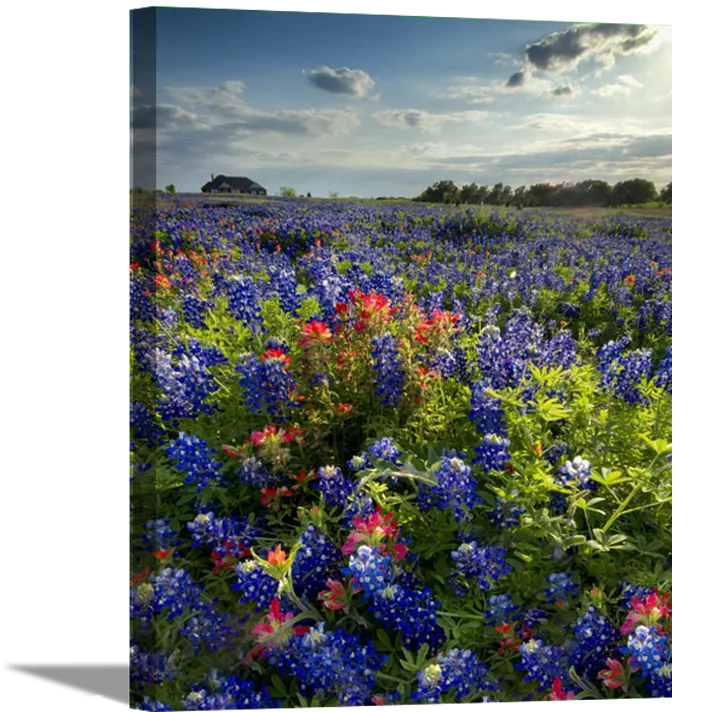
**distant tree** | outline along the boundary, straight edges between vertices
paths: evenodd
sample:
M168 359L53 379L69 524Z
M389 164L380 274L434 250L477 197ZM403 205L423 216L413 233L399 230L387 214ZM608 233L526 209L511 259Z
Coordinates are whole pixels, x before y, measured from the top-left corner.
M585 205L601 206L605 206L609 205L613 191L612 186L605 181L599 180L589 179L576 184L579 190L581 199Z
M514 191L511 202L514 207L521 208L526 207L527 197L527 191L526 186L518 186Z
M474 183L471 183L462 187L459 193L459 202L463 204L478 204L481 202L480 195L481 188Z
M168 193L176 193L176 186L175 188L174 184L170 184L165 187L165 191Z
M294 188L286 186L281 186L280 191L281 196L288 197L296 197L296 192Z
M421 195L416 198L416 201L438 203L443 203L445 194L451 196L454 191L458 191L458 189L454 182L450 180L444 180L442 181L438 181L423 191Z
M334 200L339 198L339 192L337 191L332 191L330 192L329 193L329 197Z
M312 196L310 191L308 191L306 196L307 198L311 198Z
M663 203L672 205L672 182L670 182L660 191L659 198Z
M640 204L650 202L656 200L657 196L657 191L653 182L646 179L636 178L634 179L618 182L613 188L611 198L611 203L615 206Z

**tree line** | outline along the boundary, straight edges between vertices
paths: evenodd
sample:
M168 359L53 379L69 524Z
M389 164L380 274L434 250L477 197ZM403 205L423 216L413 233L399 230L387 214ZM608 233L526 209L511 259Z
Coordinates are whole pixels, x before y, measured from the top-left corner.
M639 178L617 182L614 186L602 180L589 179L576 183L562 183L558 184L542 183L514 188L499 182L492 186L480 186L473 183L465 185L460 188L451 180L439 181L428 187L413 200L423 202L458 204L482 204L520 208L529 207L619 207L625 205L638 205L651 203L672 204L672 182L668 184L659 192L653 182Z

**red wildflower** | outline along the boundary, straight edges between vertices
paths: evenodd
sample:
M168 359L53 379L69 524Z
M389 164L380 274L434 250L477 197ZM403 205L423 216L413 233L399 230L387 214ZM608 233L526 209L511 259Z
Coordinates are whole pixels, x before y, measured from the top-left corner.
M627 284L634 285L636 279L635 275L631 274L624 278L624 283Z
M262 360L267 360L272 358L277 359L281 361L286 364L291 364L291 359L284 353L282 349L276 349L272 348L269 349L261 355Z
M306 346L307 345L331 341L332 335L326 323L313 320L303 326L303 338L299 340L299 344Z
M146 566L137 574L131 578L130 583L130 587L133 587L147 578L154 570L150 567Z
M291 637L304 635L309 630L309 626L296 626L284 629L283 625L294 617L292 613L281 614L279 601L276 597L272 602L265 622L261 621L255 625L251 632L258 637L259 642L249 653L249 657L255 657L260 651L270 650L275 647L284 645Z
M161 287L168 290L171 286L170 280L163 275L158 274L155 278L156 287Z
M620 660L614 659L607 659L606 664L608 668L599 672L598 678L602 680L604 685L609 688L614 689L622 687L625 692L627 690L627 686L624 681L625 670Z
M350 584L347 590L341 581L332 579L328 579L326 583L328 589L320 592L318 595L318 599L323 601L323 605L332 610L343 610L348 613L351 600L353 596L361 590L361 587Z
M135 270L140 268L140 264L138 263L131 263L130 266L130 270Z
M282 486L277 488L273 487L267 488L263 488L260 490L261 496L261 504L270 506L272 509L277 510L280 508L280 502L283 497L291 497L294 493L286 487Z
M561 680L558 676L553 682L552 691L550 695L548 696L548 700L553 701L563 701L568 700L573 698L574 696L573 692L564 692L562 685Z
M286 553L280 545L278 545L275 550L268 551L267 559L268 563L272 566L279 566L285 563L287 558Z

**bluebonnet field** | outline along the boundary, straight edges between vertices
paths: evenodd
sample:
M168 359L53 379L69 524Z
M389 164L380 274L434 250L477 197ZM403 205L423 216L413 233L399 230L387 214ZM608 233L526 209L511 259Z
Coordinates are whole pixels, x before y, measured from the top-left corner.
M147 710L201 710L317 706L671 696L671 220L609 216L593 220L538 214L493 215L411 205L370 205L280 200L238 204L178 196L133 209L131 248L131 706Z

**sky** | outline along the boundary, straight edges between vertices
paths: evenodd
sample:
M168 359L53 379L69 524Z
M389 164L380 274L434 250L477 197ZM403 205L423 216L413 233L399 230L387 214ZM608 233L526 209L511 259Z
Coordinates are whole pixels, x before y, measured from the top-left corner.
M346 197L414 196L438 180L489 185L500 182L513 186L600 178L612 183L632 177L649 178L660 187L671 180L672 124L672 44L670 27L623 24L577 24L556 22L169 8L158 9L156 85L157 132L146 126L152 99L131 85L131 110L134 114L136 148L155 139L159 187L173 183L179 191L196 191L215 174L250 177L275 195L283 185L321 198L335 191Z

